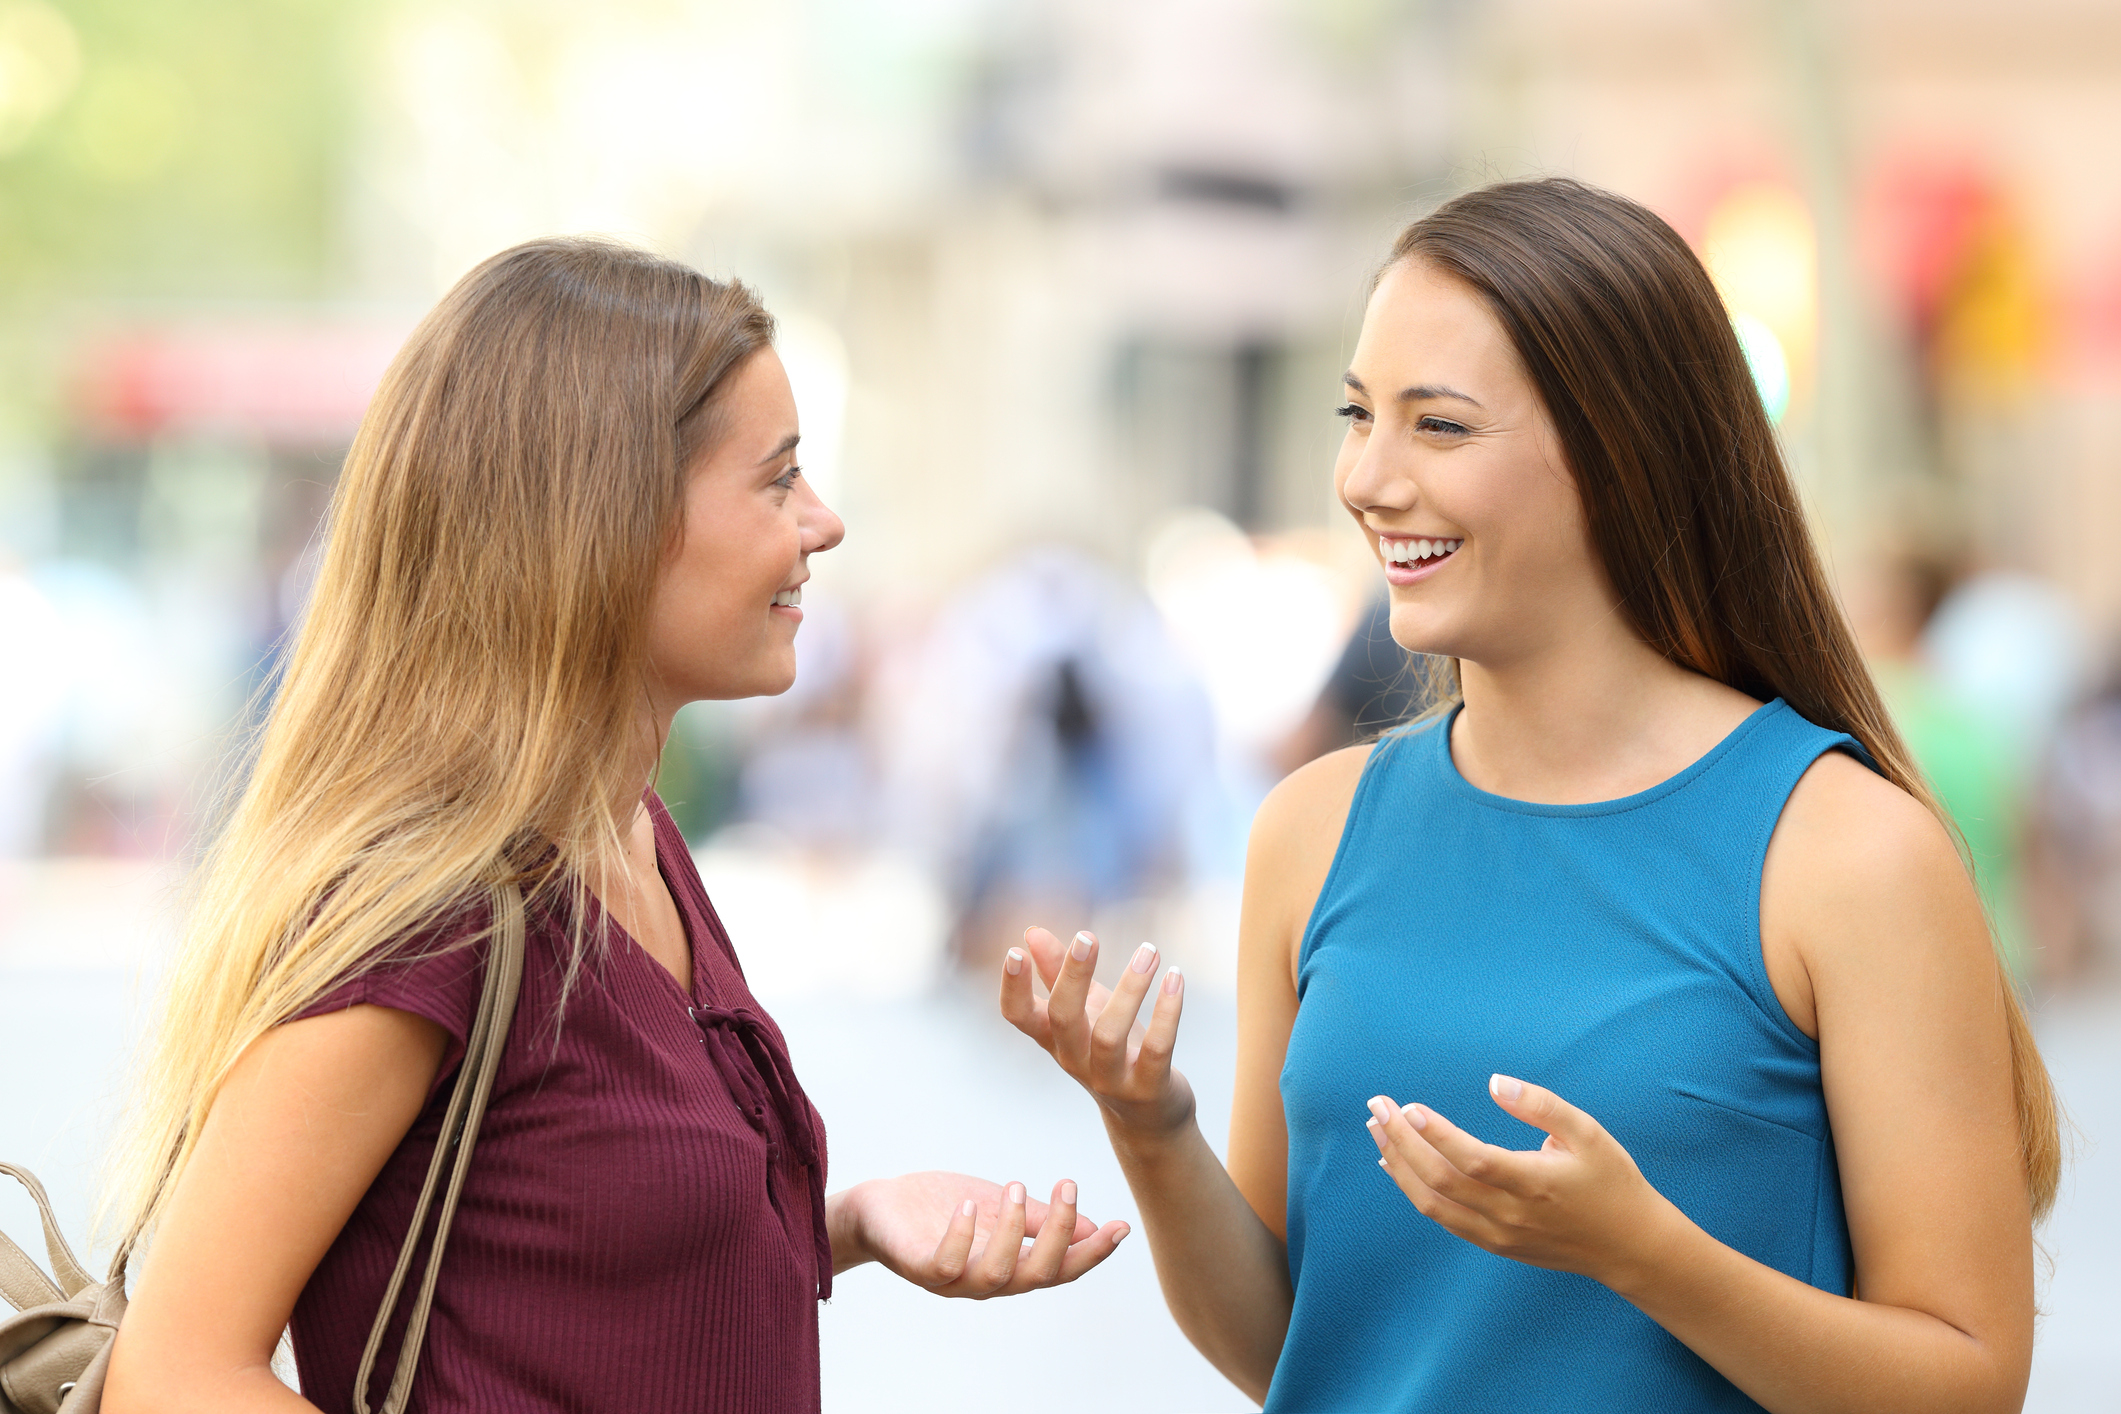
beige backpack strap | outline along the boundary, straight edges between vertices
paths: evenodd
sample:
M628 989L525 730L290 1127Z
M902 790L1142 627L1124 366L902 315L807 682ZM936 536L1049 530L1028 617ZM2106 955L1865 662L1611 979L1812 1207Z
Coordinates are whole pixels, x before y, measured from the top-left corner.
M61 1234L48 1195L36 1177L27 1170L0 1161L0 1172L17 1179L30 1193L39 1211L56 1286L24 1251L11 1240L0 1234L0 1295L19 1310L72 1298L93 1282Z
M496 922L481 997L434 1153L403 1245L362 1356L354 1384L354 1406L358 1414L368 1414L367 1393L371 1375L401 1295L446 1164L450 1170L429 1255L380 1414L403 1414L416 1370L446 1241L517 1003L525 949L525 917L520 891L512 882L494 891Z

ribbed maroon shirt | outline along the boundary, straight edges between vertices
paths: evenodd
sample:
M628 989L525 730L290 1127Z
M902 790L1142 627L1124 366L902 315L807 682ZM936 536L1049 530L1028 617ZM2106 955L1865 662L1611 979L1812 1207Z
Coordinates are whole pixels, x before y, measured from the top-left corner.
M684 922L693 961L693 994L614 924L607 948L591 951L555 1033L553 1015L570 942L564 918L531 909L521 997L446 1250L410 1407L414 1414L545 1414L549 1411L817 1411L819 1404L817 1297L830 1291L829 1246L822 1238L823 1125L786 1066L784 1040L753 998L676 825L651 794L659 865ZM485 947L436 952L477 925L475 920L408 942L409 962L391 962L328 993L304 1017L369 1002L436 1021L450 1037L435 1091L303 1289L290 1324L303 1395L329 1414L351 1410L354 1374L429 1162L481 989ZM394 1331L370 1381L369 1408L386 1392L399 1336Z

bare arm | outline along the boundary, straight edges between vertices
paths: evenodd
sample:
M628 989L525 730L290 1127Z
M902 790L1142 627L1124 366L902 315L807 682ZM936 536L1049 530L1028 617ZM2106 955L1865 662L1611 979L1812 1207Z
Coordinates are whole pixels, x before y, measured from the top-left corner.
M440 1065L447 1037L437 1024L403 1011L363 1005L277 1027L243 1053L213 1107L166 1212L115 1345L103 1406L105 1414L263 1414L314 1409L271 1373L270 1358L303 1287L367 1189L417 1117Z
M1770 979L1794 1023L1817 1036L1861 1299L1812 1288L1717 1242L1647 1184L1622 1147L1589 1116L1550 1092L1497 1077L1495 1102L1552 1136L1540 1151L1520 1154L1481 1143L1426 1107L1376 1103L1374 1127L1388 1170L1421 1211L1462 1238L1525 1263L1590 1275L1630 1300L1766 1408L1778 1414L1996 1414L2020 1409L2029 1375L2033 1316L2031 1235L1998 973L1978 901L1943 829L1912 799L1838 753L1821 759L1797 787L1771 844L1762 891L1762 932Z
M1323 883L1367 748L1328 755L1295 773L1270 795L1255 821L1248 859L1240 940L1238 1073L1227 1170L1199 1131L1191 1088L1171 1065L1184 991L1175 969L1158 985L1155 949L1144 943L1111 994L1093 982L1097 942L1085 933L1065 947L1043 928L1026 932L1030 958L1003 979L1002 1010L1097 1098L1111 1141L1139 1206L1166 1301L1183 1332L1216 1368L1254 1399L1263 1399L1281 1350L1293 1304L1285 1244L1286 1135L1277 1081L1297 1009L1294 963L1303 928ZM1032 965L1053 987L1049 1002L1035 999ZM1154 1008L1146 1027L1135 1023L1140 1007L1154 989Z

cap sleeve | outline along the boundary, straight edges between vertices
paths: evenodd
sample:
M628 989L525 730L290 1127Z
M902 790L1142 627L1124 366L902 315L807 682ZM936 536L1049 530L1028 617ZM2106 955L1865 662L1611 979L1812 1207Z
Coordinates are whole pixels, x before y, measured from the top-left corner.
M489 910L482 901L476 908L457 909L438 924L409 933L388 945L385 956L372 966L330 987L290 1020L303 1020L365 1004L408 1012L438 1024L448 1035L444 1053L429 1093L431 1097L455 1071L462 1059L483 986L487 946L485 941L471 942L486 926Z

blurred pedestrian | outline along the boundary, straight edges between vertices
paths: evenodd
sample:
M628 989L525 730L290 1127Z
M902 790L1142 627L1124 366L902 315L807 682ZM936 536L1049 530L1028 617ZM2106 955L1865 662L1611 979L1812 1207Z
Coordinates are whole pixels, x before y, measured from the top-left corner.
M800 477L796 412L765 312L745 288L615 244L558 238L512 248L463 277L392 364L342 473L313 595L249 780L205 872L180 952L169 972L122 1163L123 1249L147 1254L109 1369L105 1413L372 1408L370 1324L398 1291L392 1273L449 1108L497 935L523 940L521 994L441 1265L408 1406L427 1412L818 1409L817 1307L839 1271L872 1259L940 1295L1002 1295L1071 1280L1107 1256L1126 1229L1077 1217L1072 1183L1038 1204L1020 1186L927 1172L826 1193L824 1135L650 779L675 711L689 700L778 694L789 688L809 556L838 544L843 527ZM280 1332L290 1330L303 1393L290 1393L268 1370ZM389 1341L384 1372L408 1358Z
M1205 694L1181 663L1154 605L1141 592L1081 552L1058 546L1028 546L953 595L899 681L888 736L895 810L902 834L935 863L952 894L959 959L982 972L1000 958L997 929L1008 919L1062 910L1077 915L1153 894L1179 872L1184 811L1191 794L1213 771L1213 726Z
M1402 648L1390 636L1390 598L1380 596L1369 603L1308 714L1281 744L1276 756L1277 776L1284 775L1326 753L1374 738L1413 719L1429 706L1433 695L1431 662Z
M2036 973L2052 987L2076 984L2121 960L2121 671L2116 671L2088 698L2065 715L2041 763L2027 812L2026 911L2038 949Z
M2034 1331L2032 1221L2052 1204L2060 1168L2052 1089L1945 822L1883 706L1828 585L1772 428L1716 288L1681 238L1646 208L1575 182L1503 183L1462 196L1404 232L1372 290L1349 373L1336 487L1389 581L1394 640L1452 661L1452 710L1305 766L1275 788L1254 823L1241 929L1237 1090L1225 1163L1201 1137L1190 1087L1170 1066L1185 988L1144 943L1109 992L1093 982L1097 939L1031 930L1003 965L1002 1010L1094 1094L1139 1204L1173 1313L1203 1354L1269 1410L1509 1408L1864 1411L2016 1408L2026 1390Z
M1922 775L1962 837L2000 950L2016 977L2026 978L2029 966L2020 911L2020 861L2028 761L2011 720L1936 670L1925 649L1926 634L1953 591L1955 576L1948 558L1933 552L1905 550L1882 554L1858 578L1850 603L1852 619L1885 705Z

